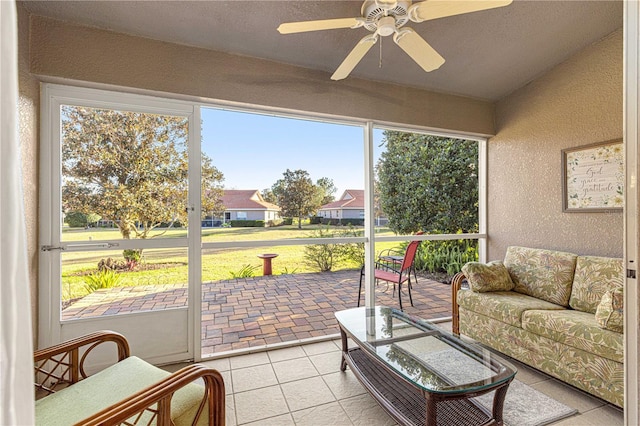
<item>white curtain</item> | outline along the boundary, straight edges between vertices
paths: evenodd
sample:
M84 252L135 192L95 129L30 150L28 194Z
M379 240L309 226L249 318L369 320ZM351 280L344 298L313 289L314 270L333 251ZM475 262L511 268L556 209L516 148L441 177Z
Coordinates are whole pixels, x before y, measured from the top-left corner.
M33 357L30 296L27 258L25 220L21 177L20 144L18 136L18 125L17 18L15 1L0 0L0 270L0 329L1 333L0 374L0 425L34 425Z

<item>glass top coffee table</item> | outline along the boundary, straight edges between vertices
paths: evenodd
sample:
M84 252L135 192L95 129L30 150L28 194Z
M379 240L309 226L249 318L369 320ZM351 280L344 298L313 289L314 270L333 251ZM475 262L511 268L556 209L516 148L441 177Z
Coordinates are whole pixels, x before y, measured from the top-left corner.
M359 308L336 312L342 339L342 355L341 370L345 372L347 364L354 374L377 401L395 420L404 425L503 425L502 410L507 390L517 371L515 367L485 348L468 343L428 322L408 315L396 309L378 306L373 309ZM470 398L495 391L492 410L488 410ZM358 346L348 348L348 336Z

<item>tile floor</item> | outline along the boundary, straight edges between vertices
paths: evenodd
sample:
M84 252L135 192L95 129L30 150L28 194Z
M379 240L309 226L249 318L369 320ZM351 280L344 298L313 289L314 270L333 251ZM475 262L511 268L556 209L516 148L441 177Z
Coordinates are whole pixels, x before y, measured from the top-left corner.
M349 371L343 373L339 372L340 356L340 343L338 339L208 361L204 363L220 371L224 378L227 393L226 406L227 426L252 425L314 425L321 426L364 425L371 426L396 424L377 404ZM619 409L564 384L513 360L518 368L517 379L579 411L576 415L554 423L555 426L614 426L623 424L623 412ZM169 370L178 369L183 365L165 366Z

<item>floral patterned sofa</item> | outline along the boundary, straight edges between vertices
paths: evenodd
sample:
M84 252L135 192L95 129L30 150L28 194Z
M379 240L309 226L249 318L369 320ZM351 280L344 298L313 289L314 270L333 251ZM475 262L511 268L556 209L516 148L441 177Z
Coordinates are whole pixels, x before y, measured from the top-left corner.
M579 256L570 253L522 247L509 247L503 262L467 263L452 282L453 331L470 337L524 363L621 407L623 403L623 357L622 310L623 268L622 259L590 256ZM468 290L462 287L464 282L468 283Z

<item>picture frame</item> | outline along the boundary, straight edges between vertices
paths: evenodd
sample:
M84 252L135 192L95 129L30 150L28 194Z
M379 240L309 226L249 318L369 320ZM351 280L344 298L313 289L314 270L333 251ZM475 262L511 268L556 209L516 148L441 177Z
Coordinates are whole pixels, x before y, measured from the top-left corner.
M624 204L624 148L622 139L608 141L562 150L562 172L563 212L609 212L622 211Z

